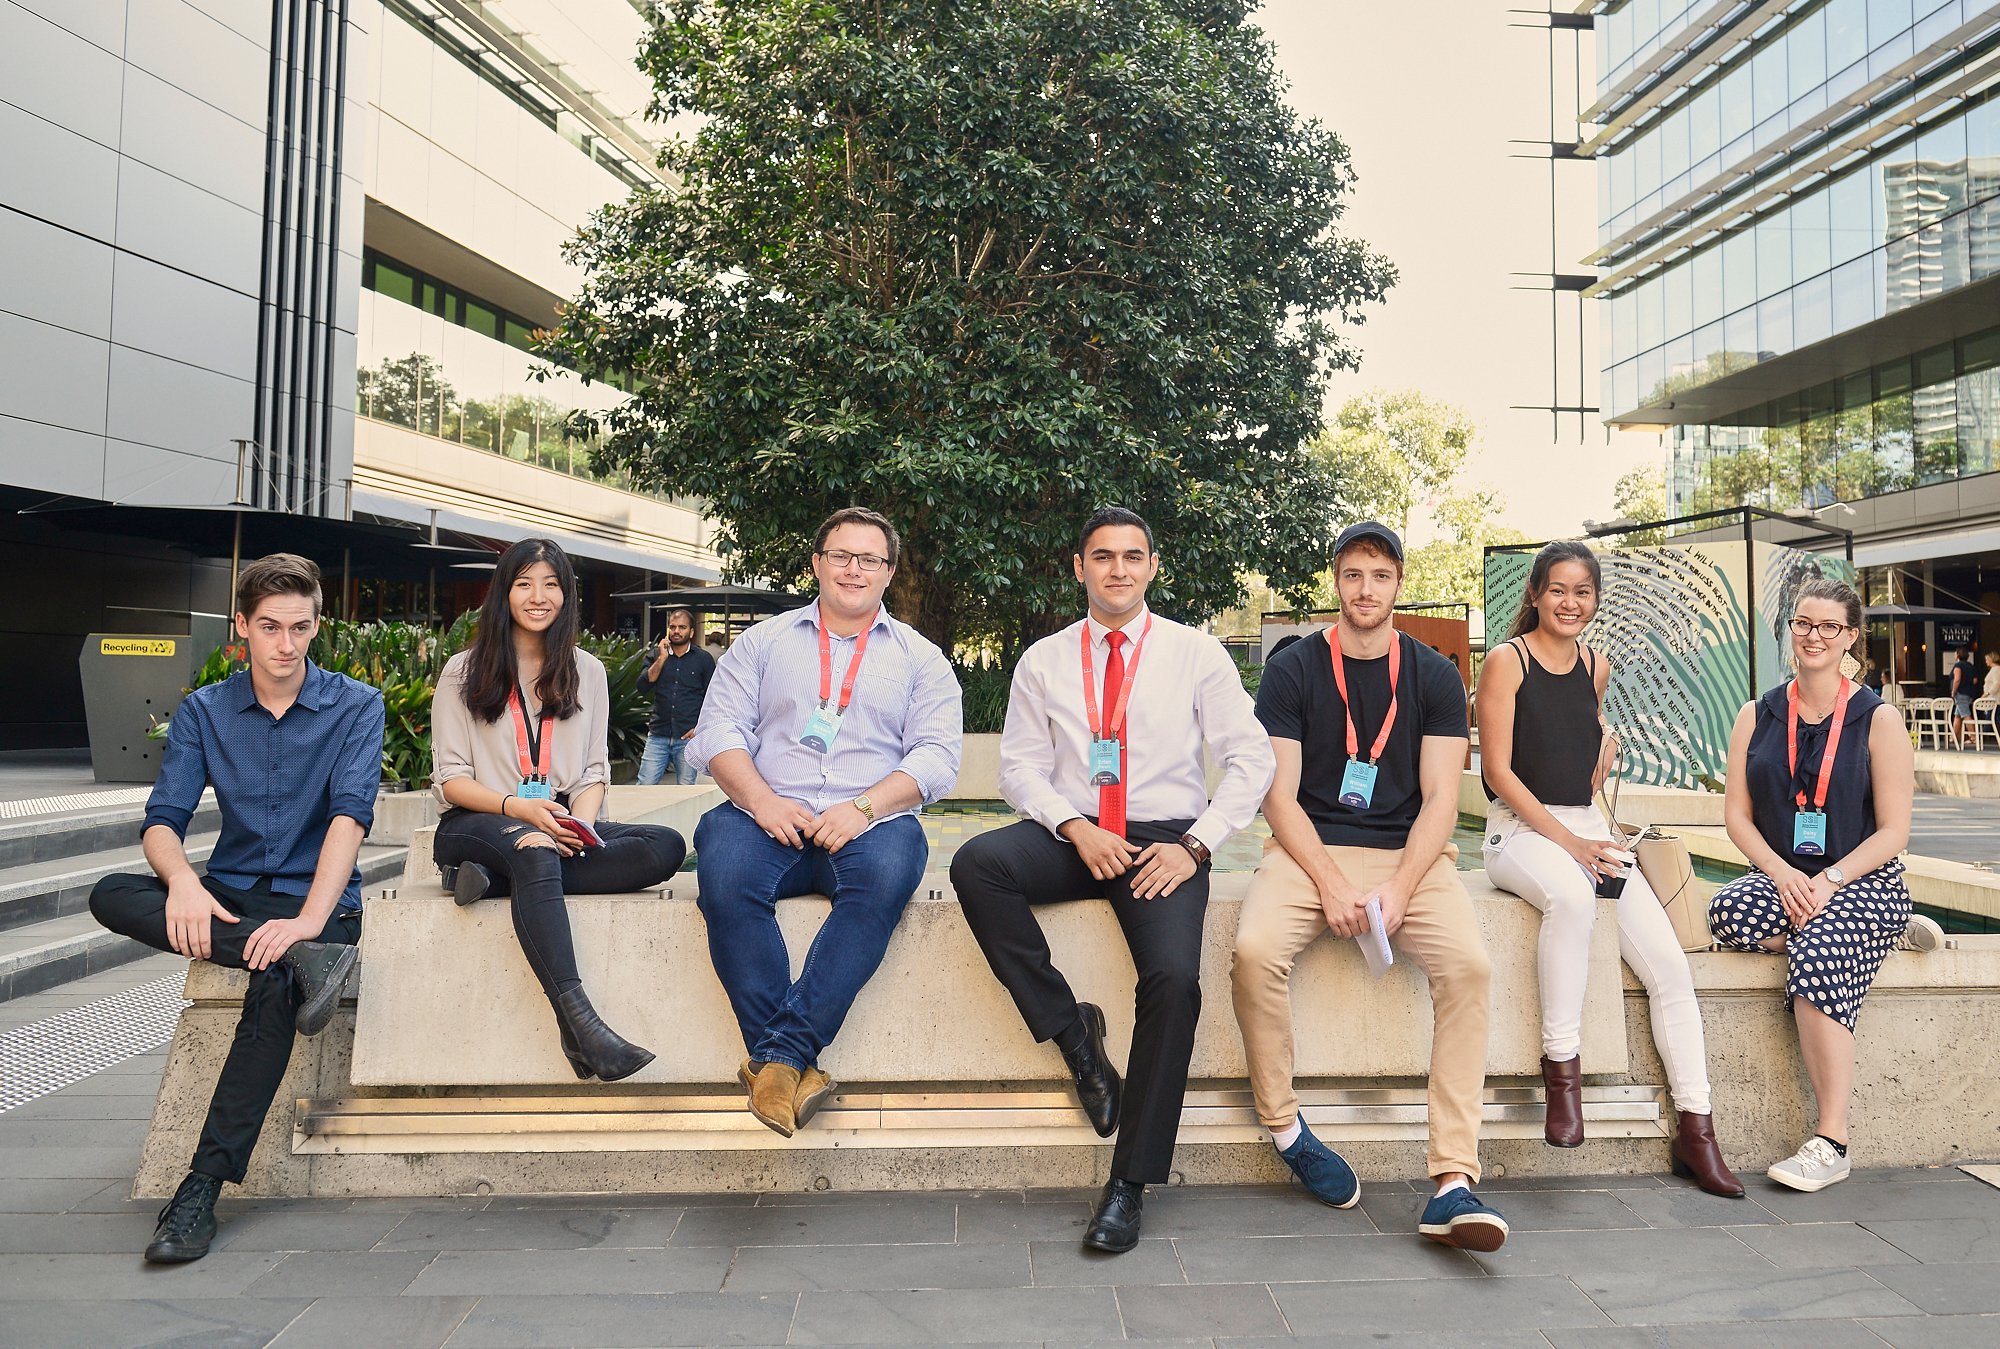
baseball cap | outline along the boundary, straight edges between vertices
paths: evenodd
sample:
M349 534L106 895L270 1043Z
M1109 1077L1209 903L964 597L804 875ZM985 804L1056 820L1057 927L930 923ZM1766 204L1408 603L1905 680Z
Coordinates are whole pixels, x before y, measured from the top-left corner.
M1385 548L1394 560L1400 565L1404 560L1403 546L1397 535L1386 526L1376 521L1369 520L1356 523L1343 530L1338 537L1335 549L1336 556L1344 552L1352 545L1365 539L1375 541Z

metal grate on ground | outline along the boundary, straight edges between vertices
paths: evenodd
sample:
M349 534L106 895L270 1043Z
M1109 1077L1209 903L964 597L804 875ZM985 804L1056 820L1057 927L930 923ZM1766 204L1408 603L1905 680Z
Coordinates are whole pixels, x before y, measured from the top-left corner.
M189 1003L182 995L186 974L175 973L0 1035L0 1114L25 1104L121 1062L170 1043L179 1014Z
M143 803L151 793L152 787L136 787L77 793L21 800L0 801L0 819L12 819L84 809Z

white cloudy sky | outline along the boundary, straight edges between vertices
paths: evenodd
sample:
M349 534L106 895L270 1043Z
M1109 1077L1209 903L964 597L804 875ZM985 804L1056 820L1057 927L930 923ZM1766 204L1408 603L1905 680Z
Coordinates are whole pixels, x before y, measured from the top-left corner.
M1356 336L1363 357L1360 373L1337 378L1334 399L1374 385L1414 388L1467 409L1481 426L1483 449L1473 473L1505 493L1508 521L1538 539L1574 534L1585 517L1610 518L1613 483L1625 470L1663 456L1658 435L1607 435L1596 425L1580 438L1573 417L1556 439L1547 414L1509 409L1549 401L1548 298L1517 293L1511 272L1546 269L1549 246L1547 164L1512 158L1509 138L1548 139L1546 32L1511 27L1508 4L1487 0L1267 0L1254 18L1274 40L1295 108L1338 131L1350 146L1359 180L1344 227L1394 260L1401 280ZM1565 206L1564 265L1588 250L1594 229L1594 189L1583 169ZM1589 360L1589 403L1595 403L1595 359Z

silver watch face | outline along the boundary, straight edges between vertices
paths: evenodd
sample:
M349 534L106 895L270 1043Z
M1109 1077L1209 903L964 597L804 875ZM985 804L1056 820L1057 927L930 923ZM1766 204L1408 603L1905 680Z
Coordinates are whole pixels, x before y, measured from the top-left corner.
M1826 868L1824 874L1837 886L1843 885L1846 880L1844 873L1838 866Z

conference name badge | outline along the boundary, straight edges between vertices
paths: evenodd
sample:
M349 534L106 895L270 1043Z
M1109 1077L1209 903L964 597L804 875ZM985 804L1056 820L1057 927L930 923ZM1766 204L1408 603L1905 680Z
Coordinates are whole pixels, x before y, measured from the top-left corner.
M1795 816L1793 850L1795 854L1809 856L1824 856L1826 852L1827 815L1822 811L1800 811Z
M518 785L514 795L525 800L554 800L551 786L545 778L523 779Z
M1340 803L1354 809L1364 810L1370 807L1378 773L1378 766L1351 759L1346 765L1338 798Z
M821 754L828 753L836 740L842 724L842 714L835 711L824 703L814 709L804 730L799 739L800 744Z
M1090 785L1099 787L1118 784L1121 774L1121 745L1118 739L1095 737L1091 740L1089 751Z

